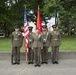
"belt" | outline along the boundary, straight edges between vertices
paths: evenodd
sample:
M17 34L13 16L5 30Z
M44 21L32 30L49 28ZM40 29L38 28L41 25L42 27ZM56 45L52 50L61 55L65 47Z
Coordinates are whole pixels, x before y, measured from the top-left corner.
M13 39L17 41L19 40L17 39Z
M56 41L59 39L52 39Z

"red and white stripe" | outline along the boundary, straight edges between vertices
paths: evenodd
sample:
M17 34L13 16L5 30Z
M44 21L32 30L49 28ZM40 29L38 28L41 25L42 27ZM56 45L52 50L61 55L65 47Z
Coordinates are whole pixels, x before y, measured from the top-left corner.
M24 35L23 33L24 37L25 45L26 49L26 53L27 55L29 51L28 50L28 34L29 36L28 24L26 22L24 25Z

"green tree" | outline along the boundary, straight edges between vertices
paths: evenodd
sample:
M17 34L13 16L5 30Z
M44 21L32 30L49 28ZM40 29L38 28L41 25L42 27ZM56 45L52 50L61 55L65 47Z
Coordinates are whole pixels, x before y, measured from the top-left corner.
M11 23L9 18L8 15L8 8L6 4L7 0L1 0L0 3L0 26L1 32L3 32L7 35L5 36L9 36L6 34L9 34L9 31L8 33L9 29L9 24Z
M69 36L70 35L71 35L72 30L71 32L73 25L75 28L76 20L75 22L76 18L76 5L75 7L76 3L76 0L44 0L44 5L45 3L44 8L44 10L43 8L45 16L55 16L55 12L58 12L59 16L59 22L61 26L59 27L64 27L64 30L66 28Z
M0 28L2 31L2 32L6 33L7 36L7 33L9 37L9 34L13 31L13 27L17 24L21 26L23 26L23 20L24 16L23 18L24 6L26 5L27 18L28 22L30 20L34 20L35 22L37 18L38 4L40 8L40 12L42 20L45 20L45 17L51 17L56 16L57 18L57 14L55 13L58 13L59 14L58 19L59 17L59 21L58 26L62 28L67 32L68 32L68 35L71 35L72 28L76 26L76 0L0 0ZM33 13L30 12L33 11Z
M71 35L72 32L72 28L76 26L75 22L76 23L75 20L76 20L75 18L76 18L76 15L75 15L76 14L76 10L75 9L76 9L76 6L75 5L76 5L76 0L63 0L62 6L63 6L64 10L65 13L64 14L62 12L60 17L62 17L61 19L63 19L61 20L61 23L63 23L64 25L67 28L68 35ZM63 17L62 17L62 14L63 14ZM64 20L62 21L62 20ZM64 22L64 23L63 23Z
M34 1L36 0L1 0L0 3L0 22L1 26L0 24L0 29L2 29L2 33L3 32L7 35L5 36L9 36L9 35L13 30L14 26L17 24L21 26L23 26L23 20L24 16L23 18L24 12L23 14L24 10L24 5L26 5L27 17L28 20L35 20L36 22L37 10L39 4L41 9L43 5L42 6L43 2L42 3L43 0L42 1L38 0ZM33 11L33 13L30 13L30 11Z

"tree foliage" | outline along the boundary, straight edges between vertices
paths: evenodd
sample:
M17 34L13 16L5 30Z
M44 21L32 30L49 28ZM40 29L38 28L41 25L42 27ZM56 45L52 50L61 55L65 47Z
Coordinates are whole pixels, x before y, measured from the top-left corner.
M59 20L59 24L58 22L59 26L58 24L59 27L64 29L64 31L66 27L68 34L72 33L71 32L71 29L76 26L76 0L0 0L0 32L3 32L7 34L5 35L9 34L8 35L12 32L13 28L16 24L20 24L18 25L23 26L23 18L24 6L26 6L27 16L27 20L32 20L36 21L37 16L38 4L40 8L40 12L41 14L42 20L45 20L45 17L51 17L55 16L56 12L60 15L58 16ZM32 14L31 12L32 10Z
M44 4L44 8L43 11L44 9L44 14L47 16L55 16L55 12L56 12L59 14L58 18L59 16L59 21L60 27L67 30L69 36L70 34L71 36L72 27L73 29L76 25L76 0L44 0L45 6Z

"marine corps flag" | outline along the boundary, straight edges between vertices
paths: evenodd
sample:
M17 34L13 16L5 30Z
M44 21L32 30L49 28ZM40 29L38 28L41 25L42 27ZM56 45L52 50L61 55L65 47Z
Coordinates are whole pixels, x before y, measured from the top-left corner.
M38 5L38 12L37 19L37 23L38 33L41 34L42 30L42 23L40 15L40 10Z

